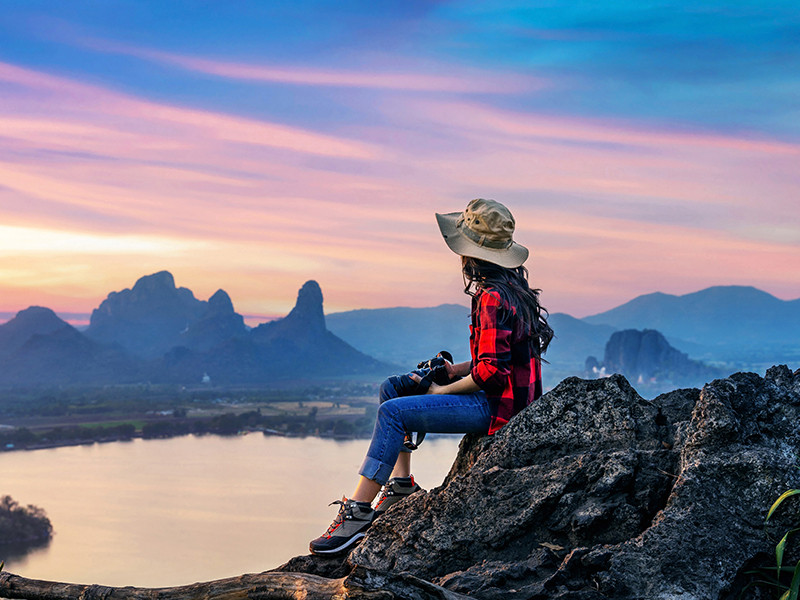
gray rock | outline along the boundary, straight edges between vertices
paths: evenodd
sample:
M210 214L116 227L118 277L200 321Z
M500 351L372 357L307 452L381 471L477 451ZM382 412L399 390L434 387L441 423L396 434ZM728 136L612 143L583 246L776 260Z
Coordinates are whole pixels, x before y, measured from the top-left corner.
M747 579L744 572L775 549L764 533L764 518L771 503L783 490L800 486L800 472L795 467L800 449L800 375L783 366L770 369L765 378L747 372L709 383L701 390L678 390L649 401L642 399L621 375L591 382L571 377L517 416L494 437L466 436L451 471L442 486L399 502L374 524L363 543L349 555L349 564L384 572L406 572L456 592L478 598L663 599L735 598Z

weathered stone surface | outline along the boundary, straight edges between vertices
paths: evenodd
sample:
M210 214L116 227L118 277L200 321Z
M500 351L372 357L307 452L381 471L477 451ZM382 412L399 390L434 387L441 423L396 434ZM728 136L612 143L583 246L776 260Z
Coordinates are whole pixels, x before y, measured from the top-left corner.
M363 544L350 554L350 563L381 570L406 571L452 590L480 598L735 598L744 580L740 574L761 554L771 553L775 545L764 536L763 523L767 508L784 489L798 486L797 456L800 451L800 371L793 374L785 367L774 367L765 378L744 373L710 383L701 390L679 390L646 402L619 376L597 381L567 380L522 413L493 438L466 437L454 465L443 486L397 504L372 527Z

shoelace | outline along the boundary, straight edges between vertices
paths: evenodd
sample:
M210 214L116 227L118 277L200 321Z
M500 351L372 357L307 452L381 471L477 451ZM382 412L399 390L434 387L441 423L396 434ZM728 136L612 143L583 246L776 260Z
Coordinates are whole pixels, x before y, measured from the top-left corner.
M382 487L380 496L375 506L376 510L389 496L391 496L395 494L394 490L387 484Z
M341 506L337 515L332 523L326 531L326 535L329 537L343 521L347 506L345 502L341 500L335 500L328 505L331 506L337 504Z

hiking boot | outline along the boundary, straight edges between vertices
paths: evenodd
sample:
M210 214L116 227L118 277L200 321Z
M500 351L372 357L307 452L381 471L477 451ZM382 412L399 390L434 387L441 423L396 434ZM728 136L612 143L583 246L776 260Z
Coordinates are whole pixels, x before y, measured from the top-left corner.
M365 532L373 520L374 511L368 503L360 503L343 497L342 500L338 500L331 503L340 505L339 512L325 534L311 541L309 547L312 554L333 554L344 551L365 536Z
M413 475L406 478L395 477L390 479L383 487L377 501L374 511L374 518L381 516L389 507L406 497L421 489L421 488L414 480Z

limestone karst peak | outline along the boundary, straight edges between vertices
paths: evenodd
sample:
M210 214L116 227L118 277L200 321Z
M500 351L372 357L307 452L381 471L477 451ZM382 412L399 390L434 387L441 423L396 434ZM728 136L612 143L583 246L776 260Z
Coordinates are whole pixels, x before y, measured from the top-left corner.
M299 290L296 303L291 312L287 315L286 320L295 324L302 324L306 329L316 331L323 331L326 329L323 308L323 297L321 289L318 283L313 280L309 280Z
M233 313L234 309L232 301L229 295L224 290L220 289L209 298L208 302L209 312L215 314L226 314Z

